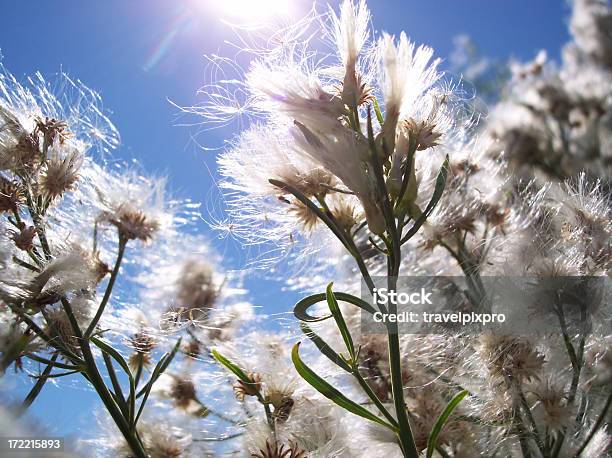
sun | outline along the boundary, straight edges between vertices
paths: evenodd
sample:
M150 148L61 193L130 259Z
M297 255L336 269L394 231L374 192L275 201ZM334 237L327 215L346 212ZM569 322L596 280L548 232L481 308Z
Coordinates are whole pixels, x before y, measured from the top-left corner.
M222 15L229 19L235 19L247 22L256 22L274 17L285 16L289 15L292 11L292 4L296 0L219 0L216 5Z

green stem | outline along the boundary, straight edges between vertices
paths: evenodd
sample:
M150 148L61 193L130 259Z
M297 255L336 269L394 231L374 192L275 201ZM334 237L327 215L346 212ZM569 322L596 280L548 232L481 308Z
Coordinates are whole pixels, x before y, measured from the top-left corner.
M530 408L520 386L518 386L517 389L521 403L521 405L530 424L533 434L534 439L544 458L548 458L550 455L549 451L545 445L540 434L536 423Z
M87 367L87 372L90 382L98 394L100 398L133 452L137 458L146 458L147 456L142 445L138 439L135 433L131 431L130 427L117 404L108 390L98 370L88 341L82 341L81 348Z
M388 344L392 391L399 429L398 436L404 456L408 458L416 458L420 455L417 450L409 422L404 396L401 361L400 343L397 323L389 323L388 330ZM395 291L397 288L397 276L390 276L388 280L389 291ZM397 313L397 305L392 302L389 305L389 313L392 315ZM399 270L399 263L393 270Z
M50 248L48 242L46 238L44 227L42 220L36 209L32 196L32 192L29 185L26 188L26 198L28 210L35 226L37 230L37 235L41 244L44 253L47 260L51 260L51 255Z
M580 344L581 355L577 354L568 332L567 326L562 305L557 303L556 311L558 316L563 338L564 344L572 366L572 380L568 397L567 404L572 404L575 400L581 373L583 352L585 339L583 335ZM552 453L552 458L557 458L559 455L566 437L566 428L563 429L555 443Z
M112 361L110 357L106 352L102 352L103 357L111 382L113 386L114 393L120 403L118 403L124 417L128 417L128 413L125 408L126 404L125 398L120 384L116 375Z
M522 417L519 410L517 405L515 409L515 427L517 431L522 454L524 458L531 458L532 456L529 445L527 441L527 437L528 435L524 427Z
M389 412L382 403L378 397L374 392L370 386L360 373L356 363L353 368L353 374L362 388L377 407L378 409L392 425L396 428L399 426L396 420Z
M127 240L123 237L119 235L118 251L116 261L104 295L96 313L96 314L89 325L84 335L86 339L92 334L103 313L106 306L111 296L114 285L117 278L127 243Z

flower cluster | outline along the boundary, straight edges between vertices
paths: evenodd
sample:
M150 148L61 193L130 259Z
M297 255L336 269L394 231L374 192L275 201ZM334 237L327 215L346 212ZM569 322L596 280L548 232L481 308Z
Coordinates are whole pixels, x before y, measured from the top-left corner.
M563 48L561 65L549 60L542 50L532 62L525 64L513 63L510 68L512 76L504 91L505 95L493 109L484 130L496 143L489 149L492 155L503 154L518 176L525 178L539 176L546 180L562 180L584 171L592 178L610 179L610 131L612 88L611 42L607 31L612 23L612 15L606 1L592 0L575 0L570 25L570 30L574 39Z
M181 456L190 441L149 420L155 414L144 408L155 381L161 390L164 373L172 360L198 359L212 342L229 340L253 312L244 300L236 278L222 275L217 260L202 237L193 234L192 225L198 206L188 201L170 200L165 192L165 179L145 176L135 168L111 161L107 149L118 144L118 133L102 112L100 98L85 86L59 74L61 94L50 92L53 85L38 77L23 85L3 68L0 77L0 311L2 318L0 345L1 372L24 372L36 380L19 411L27 409L49 380L80 376L94 388L105 408L104 414L112 420L108 433L121 439L107 443L133 456ZM170 391L178 407L188 409L195 389L190 382L181 380ZM135 390L148 393L138 401ZM129 378L130 389L121 385ZM146 417L137 424L144 411ZM110 383L101 374L105 371Z
M534 290L552 279L584 277L585 297L602 294L588 278L610 276L611 208L607 154L610 81L608 55L612 48L604 31L612 12L602 1L575 1L571 25L574 41L565 46L560 68L541 54L529 65L511 64L512 78L490 116L474 128L474 118L465 115L457 88L446 82L431 49L413 45L404 34L370 40L369 13L363 2L344 1L337 16L332 10L320 27L333 48L329 58L308 51L309 42L284 42L283 50L260 53L246 73L243 88L257 117L219 158L231 223L248 244L272 244L286 254L291 247L310 264L286 281L292 286L315 293L331 278L346 291L358 292L369 275L442 275L459 277L450 303L457 311L487 306L486 275L532 277ZM542 288L540 303L531 306L536 317L548 312L559 325L558 333L528 336L487 333L477 336L441 331L441 335L399 336L400 365L390 336L360 334L360 310L350 297L337 309L322 303L305 314L298 303L295 316L306 321L306 334L323 353L308 353L310 372L294 347L292 358L298 373L319 393L357 415L368 416L337 401L322 384L325 379L351 401L365 398L360 376L367 380L366 401L382 421L401 421L395 389L400 377L415 451L442 456L555 456L566 455L599 456L611 447L604 423L611 402L605 351L609 330L603 309L588 328L574 328L568 310L554 301L554 293ZM381 425L350 416L353 434L333 456L414 456L401 438ZM266 406L266 380L275 370L227 347L219 349L243 370L234 385L239 402L255 401ZM252 456L291 456L295 444L314 456L325 441L308 449L300 440L302 431L294 430L295 438L259 441L246 434ZM438 434L436 451L428 449L435 421L453 396L462 389L469 393ZM300 417L300 404L294 402L289 416ZM335 318L311 323L312 316ZM357 434L361 449L351 448ZM273 422L282 432L285 423Z

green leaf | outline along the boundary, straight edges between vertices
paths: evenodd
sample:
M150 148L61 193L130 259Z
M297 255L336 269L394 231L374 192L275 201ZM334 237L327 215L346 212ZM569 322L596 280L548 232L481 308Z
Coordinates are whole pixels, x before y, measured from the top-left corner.
M140 392L135 396L130 396L131 401L140 397L143 396L138 412L133 420L132 428L135 428L147 401L151 390L154 384L171 363L179 348L182 338L179 338L170 353L166 353L161 357L153 371L149 380Z
M121 386L117 378L112 361L110 357L107 353L103 352L103 358L106 365L108 374L111 380L113 386L114 394L111 390L111 393L126 418L129 418L130 413L134 411L133 405L131 409L126 402ZM133 398L133 391L130 389L132 398Z
M352 360L355 361L355 350L353 341L336 299L332 289L334 283L329 283L326 290L326 297L328 305L339 329L347 349Z
M136 396L136 398L140 398L145 392L149 383L154 383L159 377L167 368L176 354L179 348L182 338L179 338L173 349L170 353L167 353L162 356L158 362L155 369L159 370L154 370L149 380L145 386L140 390Z
M306 322L314 322L323 321L332 317L333 315L331 314L320 317L313 316L308 313L308 309L312 306L327 299L327 293L319 293L307 297L299 301L294 308L294 315L298 320ZM371 314L377 313L376 311L370 304L358 297L346 293L334 292L335 298L340 301L350 303Z
M432 197L425 210L417 219L411 228L402 239L400 243L404 243L414 236L425 222L428 217L433 211L442 196L445 187L449 169L449 157L447 155L445 160L438 173L434 190Z
M297 371L303 379L324 396L339 406L352 413L366 419L386 427L396 432L395 428L362 406L347 398L341 393L324 380L308 367L299 357L299 342L293 347L292 354L292 361Z
M373 102L374 109L376 116L377 119L381 127L382 127L384 123L384 119L377 98L374 97Z
M128 364L119 352L101 340L95 337L91 337L90 340L103 351L106 355L110 356L117 361L127 375L128 376L130 393L128 399L127 404L119 404L123 409L127 408L129 421L130 425L134 424L133 420L135 413L135 384L134 379ZM112 370L112 364L110 364L109 371L113 384L114 389L119 392L115 394L120 398L124 398L117 380L113 376L110 372ZM108 360L107 364L111 362Z
M430 433L427 444L427 458L431 458L437 446L438 437L449 418L452 413L463 399L470 393L466 390L463 390L453 397L435 423Z
M215 350L210 351L215 359L229 370L235 375L242 381L246 383L252 384L253 382L243 370L238 366L225 357Z
M160 359L157 364L149 380L141 392L143 394L141 403L138 412L136 416L131 423L133 427L135 427L141 415L150 394L152 388L155 382L163 372L162 368L165 362L169 355L165 353Z
M164 371L165 371L172 361L176 355L180 347L181 342L183 338L179 338L173 348L167 356L168 356L161 368L160 376Z
M104 352L110 356L117 361L128 376L131 376L131 371L128 364L120 353L109 345L103 341L95 337L91 337L90 340Z
M338 354L306 324L302 322L300 326L305 335L314 343L321 352L325 356L341 368L347 372L352 373L352 369L350 365Z
M151 390L154 384L167 368L175 356L180 346L182 338L179 338L170 353L167 353L162 356L158 362L151 375L150 379L141 392L135 397L131 394L130 399L132 400L143 395L143 398L137 414L132 423L132 427L135 428L144 408Z

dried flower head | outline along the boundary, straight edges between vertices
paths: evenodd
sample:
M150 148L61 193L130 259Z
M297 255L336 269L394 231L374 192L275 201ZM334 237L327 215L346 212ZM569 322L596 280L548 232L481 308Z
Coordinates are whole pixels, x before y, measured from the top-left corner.
M202 418L208 416L209 411L198 398L196 387L190 376L184 373L180 374L169 374L165 373L160 376L156 384L153 388L154 392L163 398L171 401L174 406L190 416Z
M316 212L309 207L298 200L294 200L291 204L290 211L296 218L299 223L306 232L312 231L316 227L319 222L319 219Z
M293 398L289 397L284 397L280 402L278 406L273 404L275 408L273 413L274 417L279 424L285 423L289 418L293 409L295 402Z
M264 379L265 397L266 401L270 403L276 409L289 408L290 412L293 402L294 401L289 402L288 399L291 399L295 390L295 382L292 380L282 380L275 377L269 377L268 380ZM291 406L288 405L290 402Z
M0 174L0 213L7 212L17 212L20 204L24 201L23 191L19 184L6 178Z
M38 136L28 133L24 131L20 131L14 144L7 147L3 153L5 157L2 159L3 164L2 169L9 170L16 172L33 169L40 163L41 156Z
M75 335L68 317L66 313L61 309L54 309L47 314L46 331L47 335L53 339L57 339L64 346L76 354L80 354L80 349L79 340Z
M24 223L22 221L19 225L19 232L15 231L13 237L12 237L16 247L24 251L30 251L33 247L33 240L37 232L36 228L32 226L28 226Z
M576 408L573 404L568 402L568 398L563 387L551 380L548 380L533 391L537 402L534 408L535 413L538 424L545 425L548 430L555 435L565 431L572 425L575 420L576 414Z
M486 332L480 338L479 352L480 356L483 360L492 376L519 381L527 381L540 378L545 359L543 355L527 340L522 338Z
M57 139L62 144L71 134L68 130L68 124L64 121L48 117L43 118L45 119L40 118L36 120L36 127L35 131L37 134L41 134L46 145L53 145Z
M50 156L45 163L45 167L40 182L40 187L43 194L49 199L54 199L61 196L66 192L72 190L79 176L78 173L83 161L83 154L78 148L74 147L67 152L59 152L65 147L56 142L50 150Z
M121 237L127 240L132 240L137 239L146 242L150 241L159 226L158 222L152 219L142 211L135 208L126 202L118 206L113 213L106 212L101 215L100 220L108 222L116 227Z
M172 386L171 391L171 395L176 405L181 408L185 409L189 407L195 399L197 400L195 385L191 380L182 378L175 377Z
M250 382L245 382L241 380L236 381L233 386L234 393L236 398L240 401L244 401L245 396L256 396L260 393L261 387L261 375L257 373L250 372L248 375Z
M177 279L176 286L176 299L181 310L179 319L187 319L190 321L199 321L206 320L214 307L220 293L220 285L215 281L213 269L211 265L198 259L191 259L185 262Z
M254 453L251 453L251 458L306 458L306 452L299 448L296 443L290 443L288 446L284 444L280 443L273 439L268 439L265 444L265 447Z
M108 267L99 258L97 254L92 255L90 252L75 244L66 248L47 264L41 272L37 274L30 284L28 288L30 292L34 296L44 291L49 292L53 292L61 295L72 291L74 292L92 290L102 279L108 271Z
M335 186L337 181L333 175L332 175L322 167L317 167L305 172L298 172L294 174L289 174L283 177L279 177L288 184L299 190L303 194L308 197L319 196L325 196L331 187Z
M129 361L130 367L136 369L139 367L148 367L151 362L151 351L155 348L156 344L155 338L148 331L146 327L142 326L139 331L132 336L129 340L129 345L135 352L130 356Z
M442 133L435 130L437 125L433 124L430 124L425 120L418 121L412 118L409 118L403 122L403 127L406 131L408 138L415 142L419 151L428 149L438 145L438 141L442 135Z
M331 211L339 226L348 232L355 226L360 219L355 205L351 200L339 198L334 201Z

